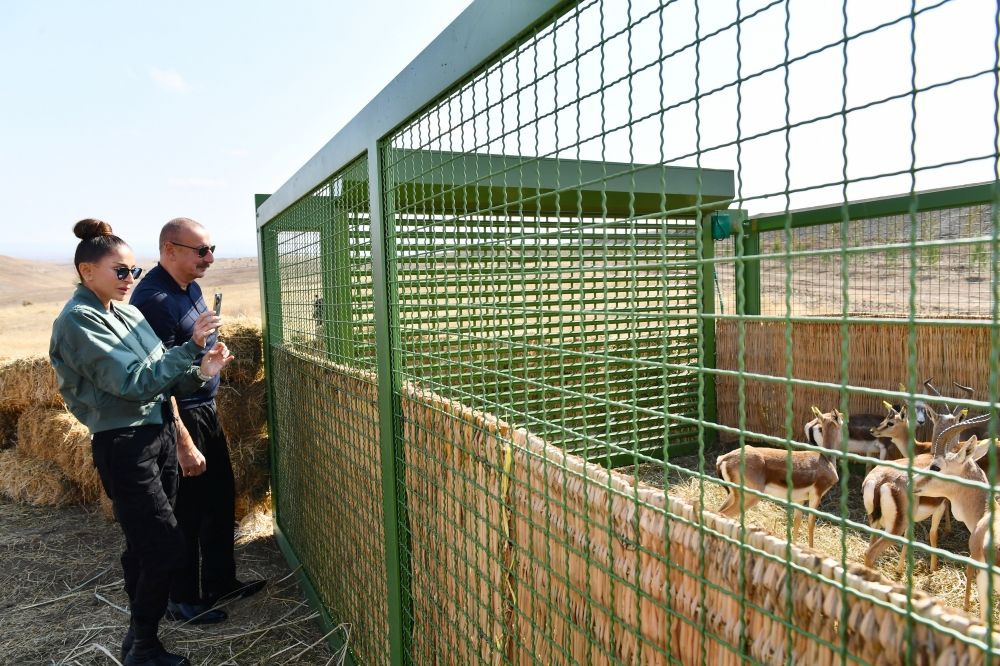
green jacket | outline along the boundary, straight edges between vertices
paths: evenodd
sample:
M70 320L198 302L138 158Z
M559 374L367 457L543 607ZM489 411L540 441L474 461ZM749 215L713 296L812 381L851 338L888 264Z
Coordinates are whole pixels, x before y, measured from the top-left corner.
M203 383L198 377L198 367L192 363L201 348L191 341L167 351L139 310L131 305L112 303L108 312L93 292L80 285L54 322L49 355L57 377L59 390L71 412L93 433L119 428L163 423L161 403L172 394L182 395L198 389Z

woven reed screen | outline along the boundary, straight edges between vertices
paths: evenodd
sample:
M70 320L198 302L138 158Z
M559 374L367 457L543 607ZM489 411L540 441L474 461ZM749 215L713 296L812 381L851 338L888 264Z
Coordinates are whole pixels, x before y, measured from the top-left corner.
M773 380L785 374L787 331L791 331L793 376L797 380L836 384L841 380L841 324L804 321L786 325L782 322L745 322L743 354L739 354L738 323L728 319L717 326L717 364L720 369L736 370L742 356L745 372L769 377L761 380L746 379L743 388L746 404L744 411L746 431L784 438L786 383ZM978 388L980 394L987 395L991 374L991 331L988 325L967 323L961 326L915 325L917 355L916 372L921 381L928 379L954 393L953 382ZM909 327L906 323L876 324L855 321L848 325L848 385L893 392L907 382L906 360ZM838 389L804 385L796 387L793 393L793 423L799 425L811 420L811 405L839 405ZM718 379L719 422L736 428L739 424L736 376L726 375ZM849 413L884 416L883 398L876 394L851 392L847 406ZM802 433L796 432L791 435L798 440Z
M996 624L1000 607L984 590L962 607L970 552L970 529L996 509L990 499L999 466L992 446L981 477L969 464L947 487L956 525L932 547L914 481L929 461L892 463L902 474L900 520L886 525L864 501L864 471L845 444L831 451L802 441L812 406L876 420L886 415L881 401L992 415L1000 399L1000 231L998 225L1000 11L995 3L967 0L898 4L784 0L719 3L690 0L540 2L544 10L431 98L397 112L418 86L408 77L449 71L478 33L448 34L424 54L452 51L444 63L421 60L291 180L284 210L266 213L261 226L278 527L331 621L351 624L348 650L355 663L821 664L992 663L1000 654L975 612ZM477 0L457 26L500 26L523 5ZM804 506L801 466L837 475L819 506ZM761 480L747 466L752 446L769 447L776 466ZM794 540L794 512L816 517L814 550ZM867 570L863 564L870 539L883 535L894 545ZM743 490L734 521L716 515L731 490ZM720 480L716 457L739 450L729 481Z

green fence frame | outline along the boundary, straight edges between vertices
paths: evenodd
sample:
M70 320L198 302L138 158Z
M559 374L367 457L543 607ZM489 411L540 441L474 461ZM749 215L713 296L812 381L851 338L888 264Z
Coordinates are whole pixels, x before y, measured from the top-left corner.
M267 375L268 414L273 470L273 493L279 498L292 489L284 487L278 461L294 452L287 441L276 389L275 365L288 359L277 355L302 352L300 362L350 377L352 363L364 357L364 380L372 383L377 407L371 430L377 430L379 505L384 555L378 575L384 577L387 630L384 636L368 636L369 641L384 638L387 647L382 662L396 664L416 663L421 646L419 605L428 603L417 579L423 574L414 552L413 522L419 520L422 498L407 495L414 475L426 472L412 467L405 439L415 426L404 417L408 407L421 400L431 417L445 415L453 422L461 421L457 405L470 396L459 393L452 403L439 394L445 383L427 382L437 393L413 385L401 359L405 345L400 317L400 266L407 258L425 251L432 261L444 262L441 249L433 247L438 215L463 216L454 211L472 209L475 213L503 215L530 202L537 217L555 217L555 228L574 216L594 215L606 224L610 218L633 219L694 220L694 259L678 262L696 282L697 361L686 367L698 376L695 411L663 414L664 433L661 447L631 451L609 448L608 453L591 456L577 469L530 432L519 429L520 423L497 425L476 411L477 425L486 440L493 436L500 444L500 463L479 451L466 452L472 464L482 464L501 479L496 489L475 478L489 499L503 508L505 555L486 559L486 571L476 571L485 578L498 566L509 589L495 590L511 614L502 618L511 624L524 623L529 633L542 631L529 617L518 616L512 584L525 582L515 570L516 548L524 548L519 556L530 561L532 552L512 534L517 517L514 513L515 494L542 493L548 510L566 520L573 516L568 489L571 480L595 480L595 487L606 493L609 501L626 498L634 512L626 523L617 523L609 516L606 533L593 537L596 543L606 536L609 550L616 546L665 562L668 577L678 575L697 580L697 610L689 617L670 606L670 580L664 585L669 601L652 603L665 613L669 635L665 647L658 645L651 649L651 660L662 658L662 663L679 663L671 651L671 641L685 631L694 631L698 637L697 653L704 664L715 649L740 663L769 663L764 659L750 657L751 638L742 619L753 613L783 626L789 656L795 636L840 653L841 664L855 661L848 652L848 603L864 603L901 621L907 641L903 661L916 663L914 640L932 635L956 650L980 650L991 660L995 655L989 641L963 621L955 621L936 611L920 614L933 605L925 598L900 600L881 597L848 569L845 544L840 564L828 559L820 572L815 556L797 551L789 543L774 544L749 531L742 505L737 525L720 522L706 510L705 479L711 466L705 451L717 446L720 433L737 436L742 450L749 438L777 447L819 450L793 440L792 403L795 390L820 389L837 392L843 410L852 395L885 395L914 406L917 399L929 397L917 391L916 317L910 316L907 360L908 385L897 391L877 391L848 383L847 326L853 322L849 316L816 319L841 326L841 363L839 379L809 380L791 374L792 326L802 318L761 316L761 260L776 258L761 249L760 234L823 225L834 225L886 215L914 215L921 212L992 203L995 228L1000 191L996 182L940 190L912 191L904 195L763 215L748 215L733 170L702 168L700 144L693 155L699 164L695 168L610 160L599 161L550 155L527 158L481 147L475 152L452 151L442 146L417 148L397 144L402 130L419 123L422 114L485 71L518 44L530 43L548 28L573 11L598 6L600 1L539 0L525 3L497 3L490 0L477 0L372 102L274 194L255 197L260 267L265 371ZM316 234L317 273L322 294L321 324L312 340L303 341L301 331L285 325L284 307L308 308L305 295L296 303L285 302L279 278L283 257L277 247L277 234L294 232ZM720 379L735 379L741 408L745 410L748 386L753 382L782 384L787 394L785 436L748 432L745 420L733 427L720 424L717 390ZM274 523L276 538L284 555L295 569L310 601L321 613L321 621L335 650L351 646L335 628L352 618L337 617L303 554L302 536L290 534L280 501L275 503ZM675 507L672 499L647 493L637 482L630 484L587 463L598 463L608 468L628 466L638 474L643 464L657 463L664 481L681 469L673 459L697 454L696 469L686 470L700 479L700 494L691 506ZM823 638L823 629L792 625L792 580L797 576L829 586L840 605L837 639ZM745 323L774 321L785 323L785 350L789 357L787 374L767 375L748 370L742 358L746 339ZM366 357L354 325L358 319L357 298L352 291L355 267L336 258L350 255L357 239L351 225L364 224L366 219L370 232L371 320L375 351ZM788 591L787 607L774 608L745 592L751 565L763 569L772 565L785 567L781 586ZM990 331L990 387L987 399L949 402L981 409L995 409L1000 373L1000 312L995 298ZM739 327L739 367L734 370L717 367L717 323L734 319ZM530 486L512 489L512 465L539 464L542 476L552 473L566 474L561 491ZM712 577L706 562L708 550L738 548L734 593ZM729 261L738 267L734 312L716 312L716 267ZM805 513L838 520L845 529L872 530L846 516L847 463L860 460L844 450L834 456L842 472L840 517L812 506ZM361 162L366 159L365 182L342 181L340 187L353 189L355 205L368 210L350 215L337 206L345 191L334 192L332 183ZM608 575L612 589L636 589L635 611L652 598L651 592L612 567L595 571L595 575ZM706 600L711 594L739 608L735 628L711 624ZM570 653L553 640L521 646L509 625L504 644L511 651L543 648L567 661ZM582 593L588 604L586 613L614 615L619 610L606 600L596 603L589 589L574 589L567 562L564 582L571 592ZM700 561L690 563L678 551L676 563L671 556L671 548L681 548L665 535L684 529L693 530L684 543L695 544ZM640 522L658 513L666 515L667 527L652 546L641 539ZM633 637L641 650L645 645L641 627L613 622L609 631L622 633L621 642ZM677 424L697 428L698 442L672 442L669 427ZM400 239L400 218L404 213L423 223L425 228L409 239ZM464 172L477 174L472 182L442 177L444 166L460 160ZM401 188L394 165L409 159L418 162L423 172L414 171ZM727 228L732 232L733 257L717 254L718 232ZM597 636L588 636L595 661L619 662L617 656L598 646ZM285 216L302 206L318 212L316 221L289 221ZM1000 241L994 228L991 246L993 280L997 282L996 256L1000 253ZM567 622L567 610L556 608L548 598L550 622ZM468 638L468 643L487 643L499 646L501 639L493 635ZM457 554L458 565L478 567L466 551ZM550 583L564 573L543 562ZM347 663L370 663L365 657L347 651ZM591 554L589 542L573 554L589 561ZM462 498L454 488L442 500L461 504ZM795 504L790 494L782 505L788 519ZM464 467L457 475L464 484L471 480ZM467 507L473 515L461 519L474 521L483 517ZM467 609L460 619L467 620L476 611ZM407 241L426 243L429 247L406 245ZM494 607L483 613L497 620ZM913 465L901 467L913 478ZM583 509L586 523L590 521L590 508ZM910 20L929 9L911 12ZM872 318L872 323L887 323L888 319ZM628 360L638 367L642 360L634 357ZM913 547L907 563L914 565ZM839 251L846 257L846 241ZM786 39L785 67L789 65ZM791 536L790 520L787 529L786 539ZM692 98L701 101L702 90ZM444 607L448 600L434 599ZM907 592L913 594L912 577ZM910 238L910 252L917 243ZM488 432L484 422L497 430ZM660 360L664 367L676 364ZM921 545L920 553L932 550ZM546 536L553 538L546 523ZM656 549L666 547L666 556ZM995 162L1000 161L993 145ZM693 40L700 45L701 34ZM990 455L996 469L995 453ZM527 531L539 529L534 523ZM786 182L784 195L791 189Z

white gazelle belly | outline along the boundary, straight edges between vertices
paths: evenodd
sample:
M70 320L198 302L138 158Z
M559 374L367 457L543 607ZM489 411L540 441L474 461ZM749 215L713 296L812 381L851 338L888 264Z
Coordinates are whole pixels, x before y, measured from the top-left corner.
M788 495L787 485L783 484L767 483L764 488L765 493L773 497L780 499L786 499ZM810 496L810 487L804 488L793 488L791 494L792 501L802 504L806 502Z

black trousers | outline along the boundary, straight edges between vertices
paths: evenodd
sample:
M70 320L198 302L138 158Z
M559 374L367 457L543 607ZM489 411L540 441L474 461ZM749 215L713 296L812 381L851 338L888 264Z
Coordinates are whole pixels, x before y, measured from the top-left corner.
M95 433L92 442L93 458L105 490L112 502L115 515L125 536L126 548L121 557L126 591L129 598L135 638L155 637L166 606L172 577L177 570L184 550L183 535L176 520L173 506L178 486L178 474L176 454L176 430L172 420L165 419L167 425L151 425L117 429Z
M170 596L174 602L195 603L204 598L210 599L231 590L235 580L234 537L235 511L235 483L227 442L219 420L215 403L180 410L180 415L196 446L206 458L206 471L197 477L181 477L176 506L177 521L185 537L185 549L181 566L171 585Z

